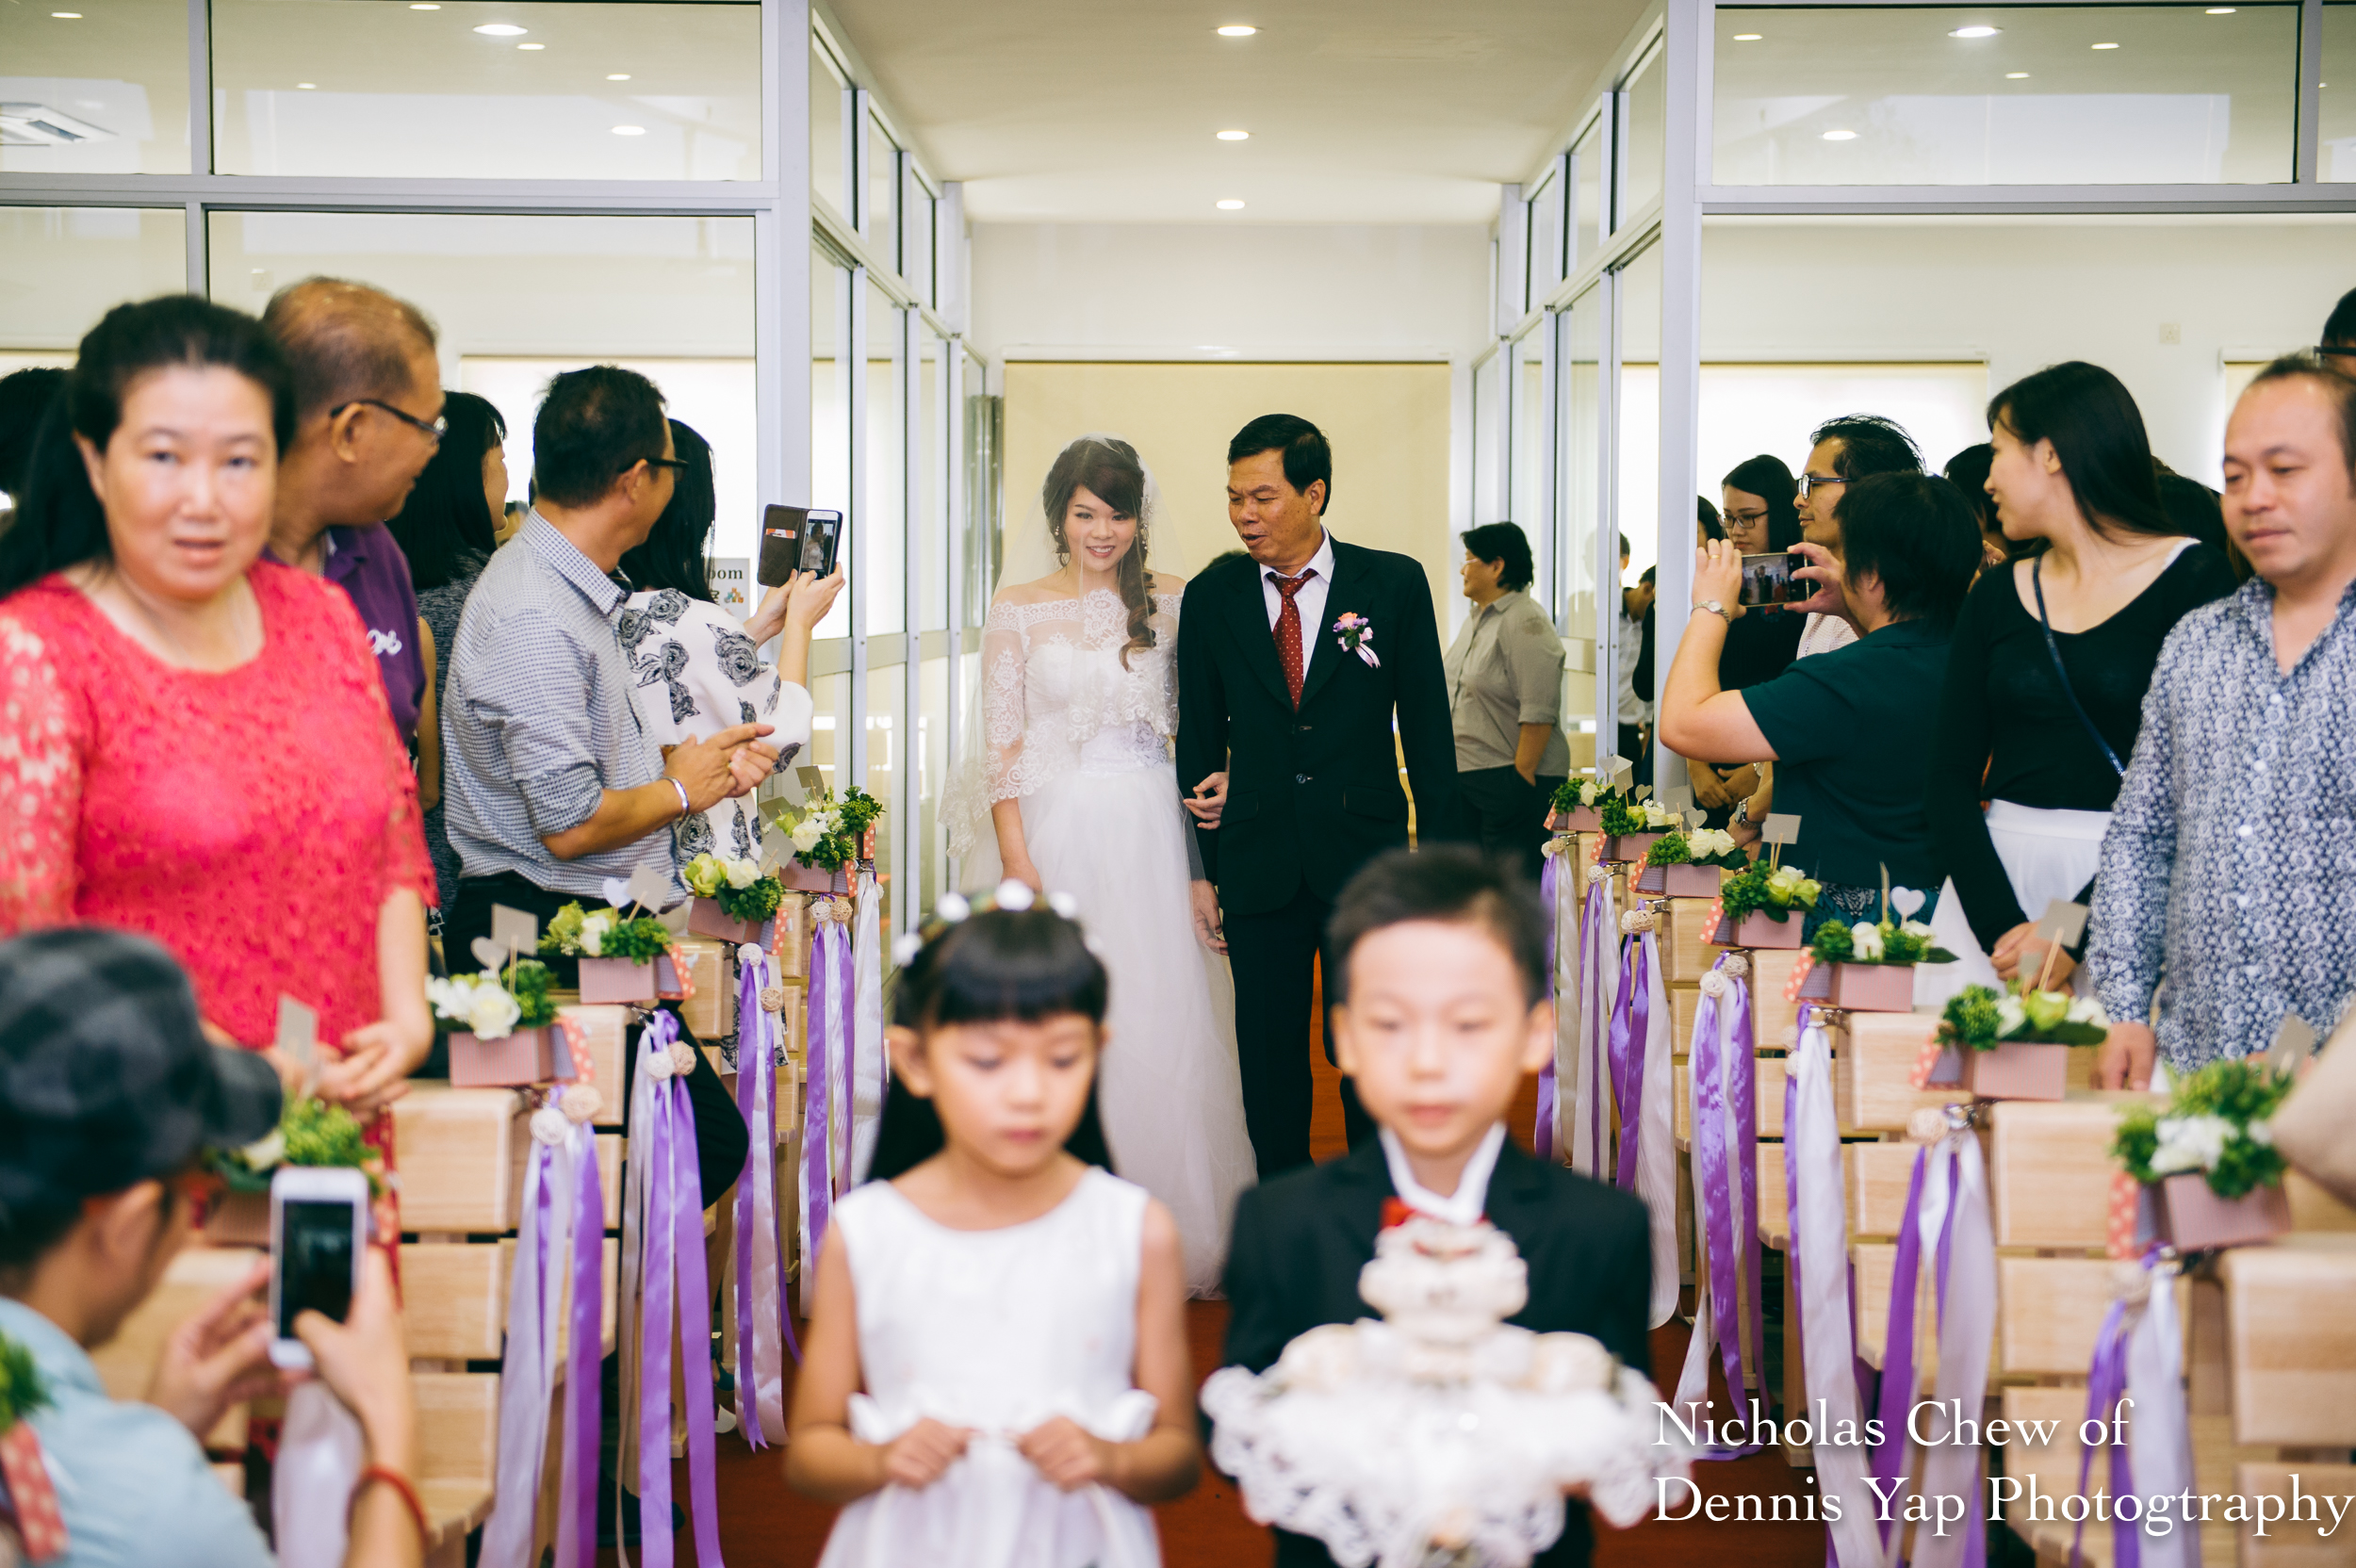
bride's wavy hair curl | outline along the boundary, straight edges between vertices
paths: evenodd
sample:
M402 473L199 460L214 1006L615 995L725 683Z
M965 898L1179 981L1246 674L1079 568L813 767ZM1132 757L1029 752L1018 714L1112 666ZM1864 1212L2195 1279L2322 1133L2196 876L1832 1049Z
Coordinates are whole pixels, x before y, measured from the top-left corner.
M1133 545L1117 564L1116 580L1128 613L1128 639L1120 653L1124 669L1133 651L1156 646L1156 635L1151 624L1153 605L1145 565L1149 530L1145 514L1146 476L1140 460L1129 444L1108 437L1086 436L1068 445L1050 468L1042 488L1042 504L1058 558L1068 564L1072 552L1065 533L1065 520L1076 491L1085 487L1121 515L1137 518L1137 527Z

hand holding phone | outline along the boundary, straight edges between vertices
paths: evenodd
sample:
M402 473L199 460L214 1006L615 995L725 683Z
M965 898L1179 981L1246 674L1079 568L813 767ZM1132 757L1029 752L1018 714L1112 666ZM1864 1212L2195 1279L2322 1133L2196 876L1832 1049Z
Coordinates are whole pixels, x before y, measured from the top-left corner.
M282 1368L309 1370L313 1365L311 1350L295 1335L294 1321L303 1311L316 1311L338 1324L346 1320L358 1284L368 1241L369 1192L367 1175L352 1168L280 1167L271 1184L270 1362Z
M843 513L774 504L764 510L757 580L763 588L783 585L795 572L807 572L821 580L834 575L844 525Z

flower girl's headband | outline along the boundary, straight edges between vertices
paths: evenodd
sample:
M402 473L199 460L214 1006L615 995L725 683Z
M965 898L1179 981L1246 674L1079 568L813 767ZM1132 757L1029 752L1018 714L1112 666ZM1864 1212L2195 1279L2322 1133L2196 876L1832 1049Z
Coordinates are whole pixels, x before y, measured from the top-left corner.
M931 919L895 939L892 951L895 967L906 968L912 964L926 945L939 939L975 913L994 911L1024 912L1032 909L1040 897L1025 883L1008 877L977 902L955 891L944 893L937 902ZM1055 891L1043 895L1048 908L1064 920L1076 922L1078 904L1068 892Z

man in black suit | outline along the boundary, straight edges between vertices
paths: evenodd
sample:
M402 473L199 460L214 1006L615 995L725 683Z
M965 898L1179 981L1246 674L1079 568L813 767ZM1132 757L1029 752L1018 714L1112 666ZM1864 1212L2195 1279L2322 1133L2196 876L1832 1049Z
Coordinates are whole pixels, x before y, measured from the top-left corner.
M1256 417L1230 442L1229 517L1250 557L1209 566L1187 585L1181 616L1177 773L1195 821L1203 872L1193 887L1197 932L1207 947L1229 954L1234 972L1238 1055L1247 1124L1262 1179L1308 1162L1313 1081L1308 1054L1316 956L1334 897L1374 854L1408 843L1409 802L1398 780L1402 748L1422 841L1462 838L1451 724L1430 585L1415 559L1338 542L1321 525L1332 484L1331 449L1317 426L1291 415ZM1351 1148L1365 1142L1372 1128L1345 1082L1342 1101Z
M1263 1372L1291 1341L1312 1328L1373 1316L1357 1289L1381 1231L1409 1209L1462 1225L1484 1218L1512 1238L1528 1269L1528 1302L1509 1321L1535 1331L1575 1331L1593 1336L1625 1364L1648 1375L1649 1233L1646 1206L1633 1195L1530 1156L1509 1138L1503 1122L1523 1079L1550 1059L1555 1029L1546 986L1546 925L1534 892L1513 872L1461 845L1415 855L1387 854L1367 866L1341 895L1332 924L1328 983L1340 1054L1382 1132L1341 1159L1267 1181L1239 1199L1224 1282L1232 1310L1223 1362ZM1593 1540L1583 1507L1570 1507L1562 1536L1535 1560L1541 1568L1579 1568ZM1310 1568L1333 1561L1317 1540L1277 1530L1276 1568Z

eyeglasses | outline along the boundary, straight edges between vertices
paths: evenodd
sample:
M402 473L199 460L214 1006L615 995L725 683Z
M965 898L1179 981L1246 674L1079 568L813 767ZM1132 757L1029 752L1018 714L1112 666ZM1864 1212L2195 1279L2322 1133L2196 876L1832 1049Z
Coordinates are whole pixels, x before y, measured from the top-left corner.
M329 411L331 420L350 407L367 405L389 414L438 444L447 433L448 417L439 416L431 421L423 420L388 402L373 398L362 398L349 400Z
M2318 358L2339 358L2356 360L2356 343L2322 344L2314 347L2311 351Z
M1835 484L1844 484L1850 482L1845 477L1823 476L1804 473L1798 480L1798 494L1805 498L1815 489L1822 486Z
M1770 514L1765 511L1745 514L1730 512L1723 513L1723 522L1739 527L1746 531L1757 527L1768 519Z
M643 460L650 466L669 468L684 474L691 466L685 461L672 458L649 457ZM619 472L629 472L629 466L636 466L634 463Z

